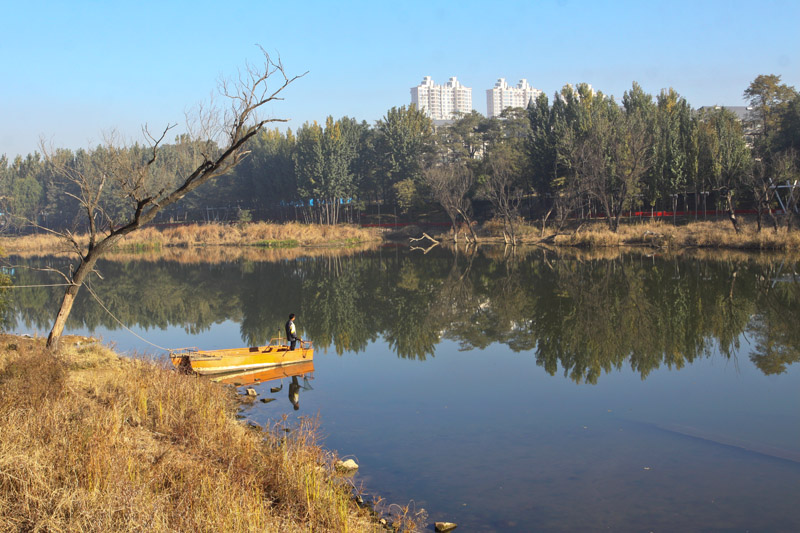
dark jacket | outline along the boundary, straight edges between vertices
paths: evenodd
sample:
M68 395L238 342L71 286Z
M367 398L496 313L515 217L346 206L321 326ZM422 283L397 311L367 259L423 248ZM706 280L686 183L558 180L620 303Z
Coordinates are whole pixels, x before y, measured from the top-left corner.
M295 327L295 332L292 331L293 327L292 329L293 324L292 320L288 320L285 326L286 333L286 337L288 341L297 341L298 339L297 335L296 334L296 329Z

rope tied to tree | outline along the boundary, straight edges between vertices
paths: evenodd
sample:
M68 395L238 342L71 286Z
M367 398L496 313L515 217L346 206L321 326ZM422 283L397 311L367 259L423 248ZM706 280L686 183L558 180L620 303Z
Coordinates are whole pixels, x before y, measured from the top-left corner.
M86 288L102 309L106 311L120 326L139 339L146 343L150 345L166 352L172 352L173 350L156 344L151 342L139 335L129 328L110 311L102 302L96 294L88 284L84 284Z

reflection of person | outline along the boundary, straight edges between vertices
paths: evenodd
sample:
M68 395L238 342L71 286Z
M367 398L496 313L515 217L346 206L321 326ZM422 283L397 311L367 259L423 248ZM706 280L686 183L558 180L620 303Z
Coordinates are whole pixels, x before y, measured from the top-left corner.
M296 376L292 376L292 381L289 386L289 401L293 404L294 410L299 410L299 395L300 385L298 381Z
M290 349L293 350L295 349L296 343L299 340L296 334L296 328L294 322L295 318L295 314L291 313L287 322L285 326L286 334L287 341L290 342Z

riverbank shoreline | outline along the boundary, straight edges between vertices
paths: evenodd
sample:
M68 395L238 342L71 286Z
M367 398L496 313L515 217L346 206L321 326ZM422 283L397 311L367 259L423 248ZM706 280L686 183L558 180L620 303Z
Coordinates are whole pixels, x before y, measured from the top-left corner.
M284 419L269 429L237 419L240 404L247 399L234 389L171 370L162 363L120 356L93 338L66 336L56 357L45 349L44 339L4 334L0 335L0 444L0 529L33 530L264 531L384 531L375 511L361 506L354 500L352 484L335 470L336 455L319 446L315 420L303 419L294 427Z
M231 225L215 223L168 226L163 228L147 227L123 237L113 251L119 253L139 253L157 251L168 248L230 247L246 247L258 249L289 249L303 247L352 247L381 241L382 230L375 228L362 228L354 225L342 224L334 226L291 223L282 224L252 223ZM39 234L0 238L0 246L8 253L45 254L74 252L74 247L63 238L55 234ZM78 235L75 240L82 246L88 245L88 235Z
M411 225L390 229L341 224L335 226L293 223L281 224L259 223L231 225L212 223L186 225L163 228L148 227L124 237L114 250L115 254L157 254L169 249L233 248L259 250L307 250L313 248L359 248L373 246L387 241L402 242L424 248L434 243L428 239L411 242L426 233L443 243L453 243L453 234L449 228L437 227L437 231L427 231L420 226ZM692 248L730 250L793 252L800 251L800 231L788 231L784 226L778 229L764 228L759 232L754 222L742 220L740 233L736 233L728 220L690 222L678 225L657 221L621 225L615 233L600 221L559 229L547 228L543 231L529 224L520 224L516 230L518 244L584 248L644 247L675 250ZM0 238L0 246L7 254L42 255L74 253L74 249L64 239L52 234L36 234ZM505 245L501 223L490 221L475 229L479 244ZM456 240L467 243L466 234L460 233ZM88 243L88 237L77 237L78 243Z
M660 221L651 221L623 224L613 233L604 222L596 220L588 223L578 223L559 229L547 228L543 231L531 225L523 224L517 229L519 243L527 245L546 245L560 247L593 248L644 247L676 250L693 248L787 252L800 250L800 231L788 231L784 226L777 229L765 228L758 232L756 222L744 221L740 223L741 232L737 233L729 222L724 220L690 222L676 225ZM486 244L506 244L502 232L502 225L493 220L476 231L479 243ZM453 241L452 233L440 232L433 236L442 241ZM460 242L467 242L463 233L458 236ZM431 241L422 241L422 246L429 245Z

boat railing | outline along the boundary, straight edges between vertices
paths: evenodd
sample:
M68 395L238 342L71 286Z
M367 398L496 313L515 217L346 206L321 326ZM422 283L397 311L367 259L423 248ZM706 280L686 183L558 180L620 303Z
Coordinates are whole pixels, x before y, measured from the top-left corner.
M176 348L168 350L170 358L178 358L193 354L199 351L199 347L184 347L180 348Z
M270 339L269 344L266 346L269 348L288 348L288 340L284 337L275 337ZM299 340L299 348L303 350L307 350L312 348L312 341L303 340Z

